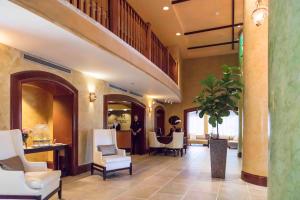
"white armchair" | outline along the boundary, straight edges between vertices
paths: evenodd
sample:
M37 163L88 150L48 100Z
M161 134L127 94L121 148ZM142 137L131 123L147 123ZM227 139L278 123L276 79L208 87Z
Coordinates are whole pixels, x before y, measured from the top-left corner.
M183 151L184 137L184 133L182 132L174 132L173 135L173 140L168 144L166 144L166 148L170 150L174 151L174 156L180 151L182 157L183 155Z
M95 129L93 135L93 162L91 168L91 174L94 174L94 170L97 170L103 173L103 180L106 180L107 174L107 173L122 170L128 169L129 170L129 174L132 175L132 168L131 157L127 156L126 155L126 151L121 149L118 149L117 145L116 136L116 130L114 129ZM98 146L100 145L115 145L115 147L117 151L116 155L108 155L104 156L100 150L99 152Z
M166 147L166 145L162 143L161 144L158 140L155 132L149 132L149 155L151 154L152 150L162 149Z
M24 152L21 131L19 130L11 130L9 131L0 131L0 160L3 160L17 156L21 159L24 166L24 171L11 171L5 170L0 167L0 199L35 199L37 200L48 199L56 193L58 193L59 199L61 199L61 194L62 190L61 183L61 171L52 171L48 170L45 162L28 162L24 156Z

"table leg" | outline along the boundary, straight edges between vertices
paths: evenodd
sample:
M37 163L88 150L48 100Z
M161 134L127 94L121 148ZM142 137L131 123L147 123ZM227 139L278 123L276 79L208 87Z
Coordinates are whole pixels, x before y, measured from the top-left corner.
M60 166L59 151L60 150L54 150L54 170L59 170Z

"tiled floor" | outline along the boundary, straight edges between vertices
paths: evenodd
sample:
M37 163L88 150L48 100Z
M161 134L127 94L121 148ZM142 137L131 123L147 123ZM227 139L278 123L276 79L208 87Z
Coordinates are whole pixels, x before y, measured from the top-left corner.
M263 200L267 199L267 188L260 187L245 183L240 179L241 165L241 160L236 157L236 150L228 150L226 180L211 179L210 174L210 170L209 149L201 146L192 146L184 157L176 157L160 155L147 156L133 156L134 175L129 176L127 171L114 173L105 181L98 175L91 176L87 173L79 176L67 178L63 180L63 199L68 200L140 200L146 199L157 200Z

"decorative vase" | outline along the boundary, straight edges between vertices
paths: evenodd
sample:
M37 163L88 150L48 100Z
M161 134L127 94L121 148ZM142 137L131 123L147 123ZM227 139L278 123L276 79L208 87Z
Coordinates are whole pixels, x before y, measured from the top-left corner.
M211 138L210 141L210 148L211 166L211 174L212 178L218 178L225 179L226 166L227 150L227 140L225 139L215 139Z

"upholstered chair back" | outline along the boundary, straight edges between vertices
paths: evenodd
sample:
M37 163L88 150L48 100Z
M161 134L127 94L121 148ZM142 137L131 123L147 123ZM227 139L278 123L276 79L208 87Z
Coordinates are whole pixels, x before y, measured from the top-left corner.
M156 136L156 133L154 132L149 132L149 147L155 147L159 144L158 143Z
M182 132L174 132L173 135L173 139L170 145L171 148L179 148L177 149L183 148L184 133Z
M98 155L98 145L115 145L117 149L116 136L116 130L114 129L94 129L93 136L93 162L96 163L101 163L101 160L99 156Z
M24 160L24 152L22 139L22 135L20 130L9 130L5 131L0 131L0 160L1 160L16 156L20 156L21 159Z

